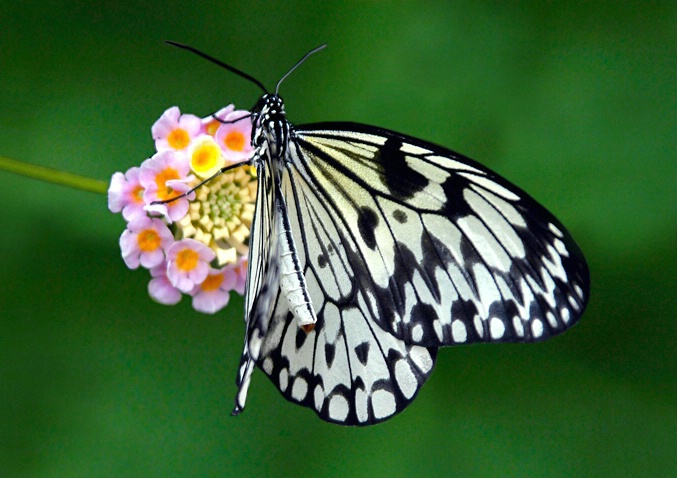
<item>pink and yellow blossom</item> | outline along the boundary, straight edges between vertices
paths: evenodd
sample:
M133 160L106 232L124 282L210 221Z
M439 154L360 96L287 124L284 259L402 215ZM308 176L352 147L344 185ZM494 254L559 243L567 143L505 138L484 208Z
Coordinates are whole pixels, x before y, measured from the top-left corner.
M190 146L193 139L201 133L202 125L201 119L194 115L188 114L181 114L179 108L175 106L166 110L151 128L152 136L155 141L157 151L170 150L180 151L185 150Z
M244 165L217 176L193 191L201 179L210 178L226 165L248 160L252 157L250 113L230 105L201 120L193 115L182 115L177 107L169 108L153 126L152 133L156 143L157 152L138 167L131 168L125 173L116 173L112 176L108 194L108 207L113 212L120 212L128 223L120 239L120 248L126 265L134 270L140 266L149 269L152 278L148 284L148 294L158 303L173 305L180 301L183 293L191 295L194 309L206 313L216 313L228 304L231 290L244 295L247 277L248 238L254 211L256 194L256 171L252 165Z
M201 312L212 314L216 313L228 304L230 295L229 292L234 288L236 281L236 275L233 266L227 266L221 269L215 269L211 268L205 280L195 286L191 292L193 298L192 302L193 308Z
M167 275L173 286L185 293L191 292L195 285L199 284L205 280L210 270L209 264L216 256L215 252L207 246L197 240L191 239L183 239L171 245L167 252Z
M228 114L224 123L221 124L216 132L215 137L216 141L223 151L226 159L232 163L245 161L251 158L253 151L251 144L252 125L249 111L237 110Z
M140 216L135 218L128 223L127 228L120 237L120 246L123 259L128 267L135 270L140 265L146 268L151 268L160 264L164 261L165 252L170 246L174 240L172 233L161 219L144 216Z
M108 206L110 211L116 213L121 211L125 220L129 221L134 218L145 214L143 208L145 204L143 198L144 189L139 180L140 171L140 167L132 167L126 173L117 172L113 174L108 191Z
M190 173L190 167L185 155L168 150L157 153L142 163L139 177L141 185L145 188L143 198L146 205L145 210L151 212L157 212L165 215L169 221L176 221L182 218L188 212L189 200L194 199L194 193L190 193L187 197L180 198L165 204L151 205L152 201L164 201L178 197L191 189L190 183L194 178Z

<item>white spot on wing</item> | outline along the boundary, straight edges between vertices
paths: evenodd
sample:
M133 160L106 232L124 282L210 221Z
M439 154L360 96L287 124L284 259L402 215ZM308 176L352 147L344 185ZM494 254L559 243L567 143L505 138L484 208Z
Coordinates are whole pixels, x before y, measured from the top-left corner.
M279 378L278 378L280 390L283 392L285 392L288 386L288 382L289 376L288 371L286 368L282 368L279 374Z
M476 286L479 294L479 300L476 304L480 313L481 318L488 318L489 314L488 311L491 305L495 302L501 301L501 297L496 285L493 277L487 268L482 263L477 263L473 268Z
M574 289L576 293L580 299L583 299L583 291L581 287L577 284L574 287Z
M550 254L552 261L544 255L542 261L548 270L550 274L554 277L559 277L562 281L567 282L567 277L566 272L561 262L561 256L557 252L553 246L548 245L546 249Z
M574 297L570 295L568 298L569 303L574 310L578 312L579 310L580 312L580 307L578 303Z
M458 320L454 320L452 323L452 336L453 340L457 343L464 343L467 339L467 331L465 325L462 321Z
M332 344L336 342L340 329L340 321L336 320L324 321L324 325L322 329L323 334L326 336L328 342ZM337 306L331 302L327 302L325 306L324 315L326 317L339 317L340 313Z
M561 238L563 237L563 233L554 225L551 223L549 223L548 226L549 229L557 236Z
M552 312L548 311L546 314L546 318L548 322L552 328L557 328L558 325L557 322L556 318Z
M298 401L302 401L306 397L308 390L308 383L303 377L297 376L294 380L292 388L292 392L291 394L294 399Z
M390 416L396 412L396 404L395 399L392 393L382 389L380 389L373 392L371 399L375 417L379 419Z
M543 332L543 324L540 319L534 319L532 323L531 322L532 335L536 338L538 338L542 336Z
M562 320L566 323L568 323L571 317L570 316L570 312L568 308L562 308L561 311L561 316Z
M398 386L403 394L407 399L411 399L414 395L418 387L418 381L406 359L399 359L395 365L395 376Z
M492 339L498 339L502 338L505 331L505 326L502 320L495 317L490 319L490 332Z
M331 419L338 421L343 421L347 418L349 411L349 405L345 397L341 395L336 394L331 397L329 403L328 412Z
M263 366L262 367L265 372L269 375L271 375L273 371L273 365L274 367L273 361L271 357L266 357L263 362Z
M323 405L325 396L324 397L324 392L321 385L317 384L314 391L314 399L315 409L319 411L320 410L321 410Z
M428 373L434 367L434 363L430 354L428 350L425 347L415 346L409 350L409 357L416 366L424 373Z
M561 256L568 257L569 255L568 251L566 247L562 241L556 238L553 242L554 246L557 251Z
M423 329L421 324L417 324L412 328L412 332L411 332L413 340L416 342L420 342L422 340L423 336Z

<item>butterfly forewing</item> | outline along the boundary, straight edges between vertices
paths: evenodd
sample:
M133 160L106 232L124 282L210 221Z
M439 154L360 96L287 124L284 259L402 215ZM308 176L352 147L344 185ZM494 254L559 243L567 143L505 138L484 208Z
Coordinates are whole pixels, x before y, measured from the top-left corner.
M361 314L410 345L438 346L485 341L537 341L561 332L578 320L588 300L588 270L579 248L555 218L521 190L475 162L449 150L383 129L350 123L328 123L300 127L294 134L295 149L291 156L297 175L305 177L301 187L312 189L315 199L325 205L324 215L334 218L341 247L348 257L331 262L343 268L339 277L351 277L364 297ZM325 253L309 258L322 284L337 277L318 267ZM307 231L316 219L309 214L302 220Z

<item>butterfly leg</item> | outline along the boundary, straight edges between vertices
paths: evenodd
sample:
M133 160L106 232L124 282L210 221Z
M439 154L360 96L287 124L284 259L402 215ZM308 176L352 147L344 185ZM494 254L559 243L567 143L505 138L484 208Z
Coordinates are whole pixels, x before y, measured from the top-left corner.
M248 390L255 363L250 356L248 352L248 347L246 345L242 354L236 385L238 386L238 391L235 400L235 406L231 413L233 415L238 415L244 410Z
M238 415L242 412L245 406L248 390L253 372L260 349L262 338L256 329L251 336L247 335L241 357L239 370L236 382L238 389L235 401L235 406L231 414Z

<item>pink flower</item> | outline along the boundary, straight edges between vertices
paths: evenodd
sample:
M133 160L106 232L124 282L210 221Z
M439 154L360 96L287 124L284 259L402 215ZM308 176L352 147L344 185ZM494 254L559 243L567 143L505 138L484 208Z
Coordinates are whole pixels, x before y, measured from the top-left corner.
M152 157L142 163L139 177L141 185L145 188L143 198L146 204L145 210L152 212L158 212L165 215L170 222L179 220L188 212L189 200L194 199L194 192L182 198L160 205L149 205L154 201L163 201L175 198L190 190L188 183L194 179L190 172L190 168L187 158L181 154L168 150L157 153Z
M248 255L240 258L238 262L233 266L232 266L236 276L236 280L234 286L231 288L241 295L245 295L244 294L246 286L248 267Z
M233 104L231 104L210 115L202 119L202 132L209 135L214 136L219 127L223 123L215 118L217 118L224 121L228 114L232 113L235 109Z
M144 216L140 216L133 219L128 223L127 228L120 237L120 244L123 260L130 269L136 269L140 265L146 268L151 268L162 263L165 256L165 250L167 250L174 240L173 235L161 219Z
M209 264L216 256L215 252L207 246L197 240L191 239L183 239L171 245L167 252L167 275L173 286L186 293L191 292L195 285L203 282L206 278L209 272Z
M151 276L153 277L148 285L148 291L150 296L156 301L162 304L169 305L174 305L181 301L182 295L180 291L172 285L167 276L167 264L163 261L162 263L150 269Z
M193 138L201 133L202 124L200 118L194 115L188 114L181 115L179 108L175 106L167 109L152 127L151 131L158 152L169 149L179 151L184 150L190 145Z
M216 132L215 138L220 147L224 151L224 155L228 161L237 162L248 160L253 155L253 149L251 145L252 124L249 112L244 110L237 110L228 114L225 119L226 123L222 123Z
M235 270L231 267L226 267L219 270L211 268L205 280L195 286L191 292L193 298L192 302L193 308L201 312L212 314L216 313L228 304L230 294L229 291L232 290L236 282Z
M116 172L112 177L108 192L108 206L110 211L116 213L121 212L125 220L129 221L135 217L145 214L143 209L144 205L143 196L144 189L139 180L140 168L136 167L132 167L126 173Z

